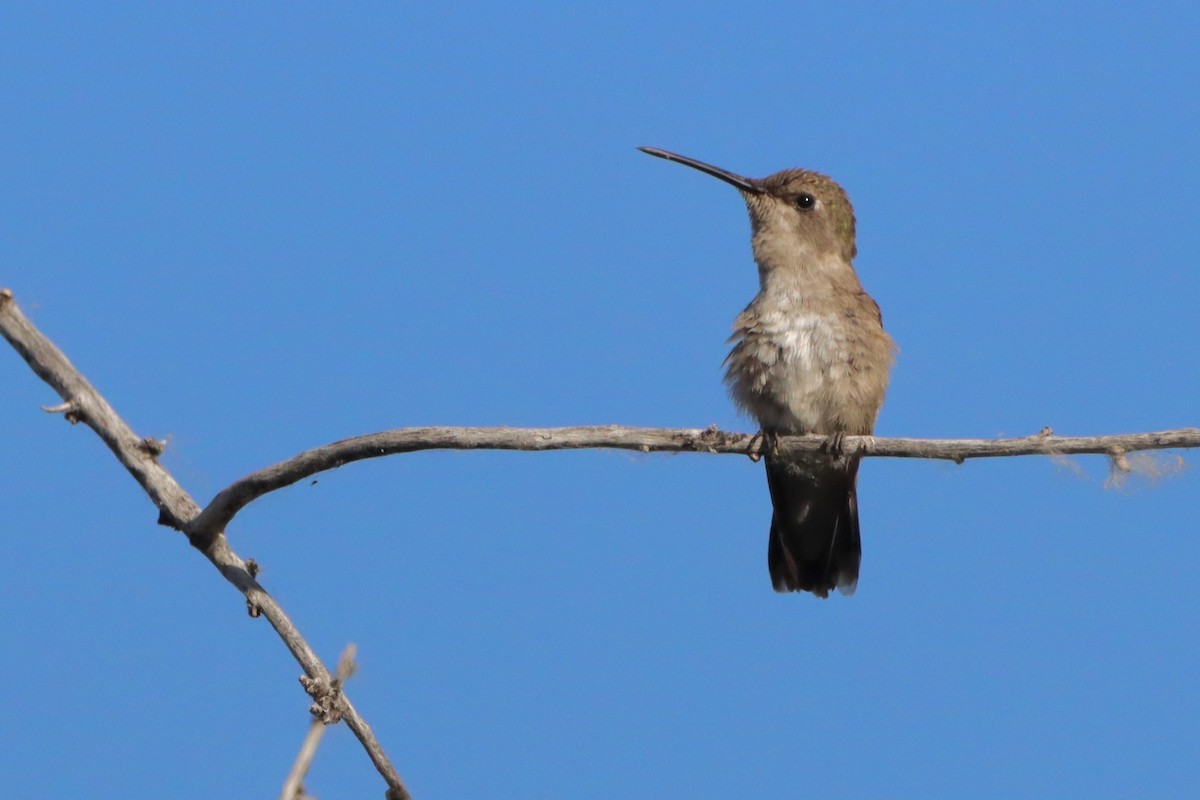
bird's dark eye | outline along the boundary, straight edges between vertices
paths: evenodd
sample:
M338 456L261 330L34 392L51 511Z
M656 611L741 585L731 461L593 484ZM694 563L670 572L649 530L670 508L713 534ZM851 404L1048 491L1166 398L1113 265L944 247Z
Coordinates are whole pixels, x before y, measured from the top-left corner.
M802 210L811 210L815 205L815 199L811 194L803 193L797 196L794 202L797 207Z

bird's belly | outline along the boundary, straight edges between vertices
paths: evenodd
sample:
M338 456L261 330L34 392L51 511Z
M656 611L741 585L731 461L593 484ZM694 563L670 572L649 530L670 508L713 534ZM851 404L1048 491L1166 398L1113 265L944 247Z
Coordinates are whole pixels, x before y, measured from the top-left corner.
M856 327L845 324L842 316L804 315L774 326L761 325L743 333L727 359L727 380L735 402L758 421L764 429L795 433L870 433L881 402L890 352L873 353L869 339Z

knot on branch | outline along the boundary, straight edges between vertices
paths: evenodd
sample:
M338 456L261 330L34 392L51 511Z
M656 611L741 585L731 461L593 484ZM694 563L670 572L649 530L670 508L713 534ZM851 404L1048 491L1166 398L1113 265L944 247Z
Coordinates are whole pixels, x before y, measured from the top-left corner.
M147 436L138 441L137 447L140 451L155 459L163 453L167 445L167 439L156 439L150 436Z
M9 288L0 289L0 307L13 299L13 293Z
M342 681L337 678L311 678L303 674L299 679L306 692L315 700L308 710L314 717L326 725L336 724L342 720L344 713L342 706Z
M82 412L80 408L73 399L53 406L41 406L42 410L49 414L63 414L65 420L74 425L83 420Z
M255 583L253 587L247 587L243 589L246 601L247 612L250 618L259 618L263 612L263 607L259 599L267 594ZM248 559L243 565L246 575L251 582L255 582L260 571L260 567L254 559Z
M720 431L716 424L712 424L697 434L693 431L685 431L680 438L681 449L697 452L717 453L719 448L728 445L738 437Z
M312 678L303 674L299 679L306 692L315 700L310 707L310 713L325 725L335 724L341 720L345 714L342 691L343 684L357 671L356 652L356 644L350 643L344 649L337 664L335 676Z

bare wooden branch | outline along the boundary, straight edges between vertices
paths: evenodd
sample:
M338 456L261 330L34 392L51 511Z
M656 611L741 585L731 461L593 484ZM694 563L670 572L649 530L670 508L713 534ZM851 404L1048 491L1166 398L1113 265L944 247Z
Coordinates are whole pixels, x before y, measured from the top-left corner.
M427 427L399 429L346 439L303 452L287 460L252 473L221 491L189 526L189 534L201 538L209 532L223 530L241 509L261 496L318 473L361 460L397 454L436 449L467 450L481 449L534 451L600 448L653 452L699 452L757 457L762 437L709 429L661 429L612 426L563 427L559 428L457 427ZM846 451L864 456L945 459L960 463L969 458L1032 455L1104 454L1117 459L1132 451L1200 447L1200 429L1189 428L1156 432L1082 437L1055 436L1048 428L1033 436L999 439L931 439L846 436L843 445ZM787 436L779 438L779 451L798 455L819 453L828 446L826 436Z
M166 470L141 445L141 440L51 341L41 334L21 312L10 291L0 289L0 332L36 373L60 395L64 403L45 409L49 413L65 413L70 422L83 422L94 430L143 488L158 508L162 523L182 530L186 523L199 513L199 507Z
M192 498L155 459L161 451L155 439L138 437L56 346L21 313L9 289L0 289L0 335L4 336L30 366L65 402L53 411L65 411L69 420L83 422L95 431L148 494L159 509L159 523L185 531L201 510ZM222 531L215 531L201 540L191 539L224 577L243 593L252 612L265 616L309 678L327 683L332 682L331 675L282 608L252 576L258 570L235 554ZM407 800L409 793L369 727L343 692L340 696L340 712L389 786L387 796L392 800Z

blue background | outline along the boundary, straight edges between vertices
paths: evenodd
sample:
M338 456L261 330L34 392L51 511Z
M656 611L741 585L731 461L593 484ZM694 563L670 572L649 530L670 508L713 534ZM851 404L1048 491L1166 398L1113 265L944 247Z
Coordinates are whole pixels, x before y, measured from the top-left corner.
M798 165L830 173L849 190L859 216L859 272L901 349L878 434L938 437L1136 432L1198 424L1200 193L1200 13L1194 3L837 4L609 4L23 4L0 6L0 281L140 434L169 438L164 463L202 504L236 477L331 439L402 426L619 424L754 430L734 413L719 379L730 322L757 289L744 209L729 186L633 149L659 145L755 176ZM923 797L1184 797L1200 792L1196 473L1105 488L1106 459L867 460L859 480L865 553L858 595L824 601L772 593L764 565L769 504L761 467L739 457L589 453L425 453L356 464L269 496L239 516L229 536L330 664L348 640L361 648L351 693L417 798ZM15 355L0 354L0 632L5 690L0 768L8 797L274 797L308 723L298 670L275 636L179 534L155 525L156 511L92 433L37 410L57 398ZM381 795L384 787L347 730L333 729L307 784L322 800Z

